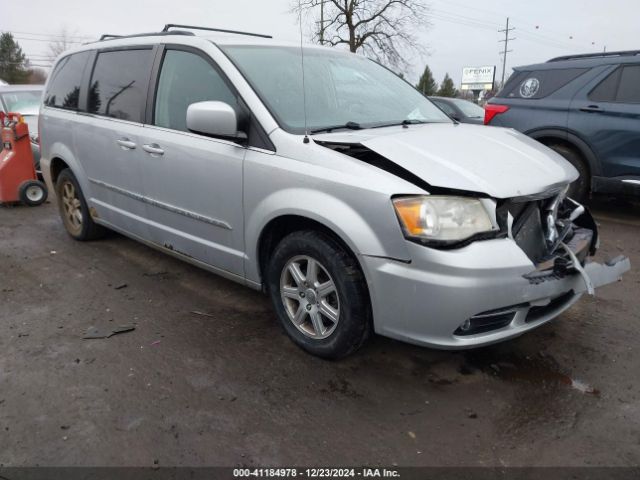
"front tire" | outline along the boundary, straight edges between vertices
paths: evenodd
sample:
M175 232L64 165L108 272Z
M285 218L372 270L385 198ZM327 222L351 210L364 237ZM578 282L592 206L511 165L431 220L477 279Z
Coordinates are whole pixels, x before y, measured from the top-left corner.
M106 232L105 228L95 223L91 217L87 203L75 176L68 167L61 171L56 182L56 194L59 211L66 230L71 237L80 241L86 241L101 238Z
M276 247L267 268L267 285L269 294L281 324L294 343L311 354L328 359L342 358L356 351L368 337L371 329L371 311L369 295L364 277L355 259L332 236L316 231L299 231L286 236Z

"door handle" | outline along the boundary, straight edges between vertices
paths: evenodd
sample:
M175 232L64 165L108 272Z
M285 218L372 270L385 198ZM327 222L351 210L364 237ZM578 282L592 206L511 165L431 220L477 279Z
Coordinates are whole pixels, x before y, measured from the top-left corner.
M605 110L602 110L599 106L595 105L591 105L584 107L580 108L580 111L590 113L598 112L602 112Z
M153 144L144 144L142 147L143 150L153 155L157 155L160 156L164 154L164 150L157 144L155 143L151 143Z
M119 139L115 142L124 150L131 150L136 148L136 144L132 141L127 138L121 138L123 139Z

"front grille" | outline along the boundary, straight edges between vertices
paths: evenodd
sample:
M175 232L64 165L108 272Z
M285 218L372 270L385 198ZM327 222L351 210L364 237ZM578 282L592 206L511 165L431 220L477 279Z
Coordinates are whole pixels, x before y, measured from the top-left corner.
M511 214L513 221L511 228L513 238L518 245L533 263L537 263L543 258L548 255L546 242L544 236L544 231L541 210L543 201L539 200L523 201L517 201L508 199L501 202L497 210L497 214L501 229L508 230L508 214Z
M556 274L562 276L568 272L564 265L571 265L571 260L562 247L561 242L567 244L575 253L575 243L586 238L589 244L585 248L581 248L585 253L578 257L582 263L587 254L592 252L596 234L595 223L588 221L592 218L586 211L572 223L568 218L578 205L570 200L565 200L559 205L555 225L555 239L547 226L548 209L554 198L534 199L522 202L512 199L504 200L496 211L502 228L508 229L508 214L512 215L513 221L511 227L512 238L539 270L552 270Z
M514 222L512 229L513 236L516 243L525 253L533 263L537 263L548 255L547 245L544 234L540 209L537 202L531 202L520 216Z

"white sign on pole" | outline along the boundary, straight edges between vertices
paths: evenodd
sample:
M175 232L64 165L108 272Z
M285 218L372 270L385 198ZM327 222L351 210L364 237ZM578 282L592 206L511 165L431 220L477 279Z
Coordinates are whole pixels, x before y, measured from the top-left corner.
M489 90L493 89L495 76L496 66L480 66L478 67L464 67L462 73L461 90Z

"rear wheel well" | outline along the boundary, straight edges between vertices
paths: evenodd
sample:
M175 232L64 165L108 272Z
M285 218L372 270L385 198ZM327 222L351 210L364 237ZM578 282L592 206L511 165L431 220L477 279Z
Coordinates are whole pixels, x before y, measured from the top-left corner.
M280 241L285 237L294 232L308 230L322 232L331 237L354 259L362 272L359 260L355 254L345 241L331 229L321 223L306 217L295 215L284 215L271 220L264 228L260 236L258 250L258 261L260 275L263 280L263 286L265 285L264 276L269 258Z
M581 162L584 166L589 175L589 178L591 178L591 167L586 157L580 149L575 145L571 141L555 137L539 137L541 138L536 138L536 140L548 147L552 147L556 145L569 149L573 152L579 157Z
M592 171L588 161L578 147L574 145L569 141L552 138L546 141L540 140L547 146L563 157L576 168L580 176L569 186L567 194L579 202L583 203L588 200L591 190Z
M69 168L67 164L60 158L56 157L51 160L50 168L51 180L54 186L56 183L59 175L65 168Z

